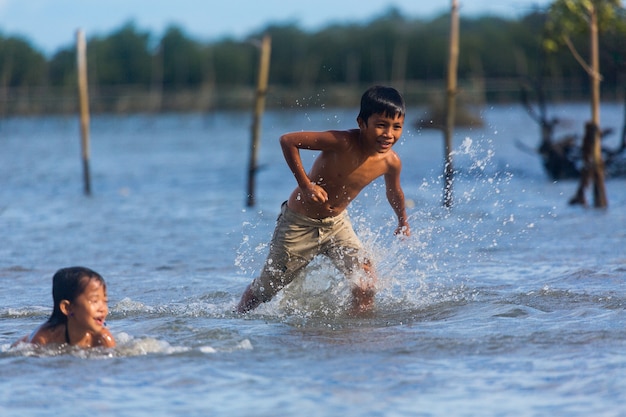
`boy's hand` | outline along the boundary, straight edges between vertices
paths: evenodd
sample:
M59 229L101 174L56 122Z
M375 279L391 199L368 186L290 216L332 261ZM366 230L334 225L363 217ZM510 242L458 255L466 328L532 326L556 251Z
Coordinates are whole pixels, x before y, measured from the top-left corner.
M410 230L408 223L404 223L404 224L399 225L396 229L394 233L396 235L402 235L407 237L411 235Z
M317 184L313 183L309 183L306 188L300 187L302 192L303 197L305 201L311 202L319 204L322 204L328 201L328 196L326 191L322 187Z

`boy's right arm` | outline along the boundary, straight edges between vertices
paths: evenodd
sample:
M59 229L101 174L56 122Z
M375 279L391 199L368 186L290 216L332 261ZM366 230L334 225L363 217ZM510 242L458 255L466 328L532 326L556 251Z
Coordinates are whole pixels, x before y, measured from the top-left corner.
M307 137L302 133L292 133L283 135L280 138L280 143L284 157L298 184L301 188L306 186L310 181L304 169L300 155L299 150L302 146L302 141L298 139L301 136Z
M319 185L311 181L304 169L300 154L300 149L317 150L322 151L336 149L342 144L338 138L339 132L329 131L324 132L294 132L285 134L280 137L280 143L285 159L295 178L305 200L310 202L323 203L329 199L326 190Z

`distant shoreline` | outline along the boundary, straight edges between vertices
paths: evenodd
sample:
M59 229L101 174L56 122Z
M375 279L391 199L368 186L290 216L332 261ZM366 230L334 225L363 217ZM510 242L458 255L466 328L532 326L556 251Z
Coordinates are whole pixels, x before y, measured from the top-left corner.
M211 112L221 110L241 110L252 109L256 92L253 87L237 86L212 86L208 85L198 89L169 91L138 86L89 86L90 112L94 114L119 114L185 112ZM78 107L77 93L75 89L43 87L39 88L0 88L0 117L34 115L59 115L76 114ZM289 109L357 106L365 85L334 84L320 87L287 88L279 86L270 86L266 99L266 109ZM521 81L516 79L494 79L490 80L471 80L460 83L458 98L468 106L480 106L490 103L520 103ZM427 81L381 82L395 87L402 91L409 106L432 106L443 99L445 92L444 80ZM586 80L561 80L549 82L545 92L549 102L583 101L588 99ZM623 101L624 90L604 85L602 101Z

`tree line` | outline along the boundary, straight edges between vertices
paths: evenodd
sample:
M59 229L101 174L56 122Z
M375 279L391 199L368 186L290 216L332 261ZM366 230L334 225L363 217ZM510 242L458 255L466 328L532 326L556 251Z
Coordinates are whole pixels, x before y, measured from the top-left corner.
M255 84L259 51L256 45L263 34L270 34L272 41L271 68L269 82L271 88L289 91L312 91L330 86L361 86L376 83L431 85L445 79L450 16L444 15L428 20L406 18L395 8L367 22L329 25L317 31L305 31L294 23L271 25L240 40L226 38L204 43L187 35L182 27L171 26L159 38L129 22L106 36L88 36L87 51L90 88L107 109L106 100L118 102L121 95L136 93L145 104L145 94L158 99L158 107L163 109L163 97L172 94L181 99L187 93L187 106L198 106L198 99L188 97L204 93L207 98L202 106L211 107L217 98L219 106L237 105L237 94L248 98ZM536 11L516 19L488 16L461 19L458 71L458 80L517 80L527 77L554 80L549 85L559 85L581 96L588 94L586 73L566 49L548 51L542 47L546 34L547 13ZM7 113L41 109L45 110L45 105L35 105L41 97L70 97L76 92L76 53L73 45L62 48L48 58L22 37L0 35L0 112ZM600 66L602 70L602 87L607 99L624 85L626 70L626 45L623 34L608 29L601 38ZM581 33L572 39L585 50L589 40ZM518 93L514 87L508 98L516 98ZM53 108L61 109L58 102Z

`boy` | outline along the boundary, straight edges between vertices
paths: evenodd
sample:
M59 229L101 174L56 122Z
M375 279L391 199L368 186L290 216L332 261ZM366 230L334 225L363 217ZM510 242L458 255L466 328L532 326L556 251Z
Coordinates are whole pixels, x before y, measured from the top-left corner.
M305 266L317 255L322 254L328 256L339 270L351 279L352 306L355 313L365 312L373 308L376 278L370 261L364 257L361 246L347 215L346 208L362 189L380 176L385 176L386 196L398 219L396 234L411 235L405 208L404 194L400 184L401 160L391 148L401 137L405 115L405 102L396 90L390 87L374 86L367 90L361 98L361 108L357 120L359 128L345 131L299 132L288 133L280 137L280 144L286 161L298 184L287 201L283 204L271 243L268 257L260 276L246 288L237 307L237 312L246 312L271 299L275 294L292 281ZM321 152L314 162L309 175L305 173L300 154L300 149L316 150Z

